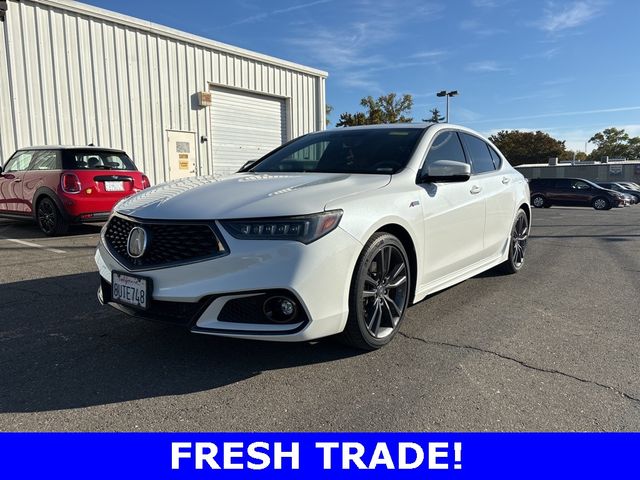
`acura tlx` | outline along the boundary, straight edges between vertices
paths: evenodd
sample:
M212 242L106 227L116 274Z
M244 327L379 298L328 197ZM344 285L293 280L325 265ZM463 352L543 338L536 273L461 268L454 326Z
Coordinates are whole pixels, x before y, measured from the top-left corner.
M523 268L531 218L528 184L492 143L470 129L449 124L397 124L336 129L305 135L282 146L227 177L196 177L162 184L120 201L105 225L95 257L101 280L99 300L131 315L178 324L198 333L264 340L305 341L337 334L356 348L375 349L387 344L399 330L409 304L494 267L513 274Z

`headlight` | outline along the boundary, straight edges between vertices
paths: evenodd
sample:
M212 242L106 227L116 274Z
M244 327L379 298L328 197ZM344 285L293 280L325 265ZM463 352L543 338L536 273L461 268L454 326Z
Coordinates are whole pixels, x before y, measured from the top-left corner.
M293 240L308 244L329 233L337 227L343 214L343 210L334 210L310 215L287 217L277 217L257 219L225 220L219 222L234 238L241 239L272 240Z

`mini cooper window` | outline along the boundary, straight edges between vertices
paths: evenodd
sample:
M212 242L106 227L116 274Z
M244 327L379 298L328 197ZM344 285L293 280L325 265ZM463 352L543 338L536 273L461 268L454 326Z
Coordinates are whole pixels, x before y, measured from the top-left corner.
M61 168L59 161L58 153L54 150L43 150L37 152L33 157L29 169L32 170L55 170Z
M126 154L119 152L95 150L88 150L84 151L78 150L68 150L64 152L63 163L64 169L108 170L136 170L136 167Z
M27 170L33 156L35 152L31 151L24 151L18 153L11 158L7 163L4 170L6 172L14 172L23 171Z
M399 128L384 128L333 130L305 136L286 145L265 157L249 171L258 172L295 172L350 173L375 174L393 174L403 169L408 162L424 130L416 128Z

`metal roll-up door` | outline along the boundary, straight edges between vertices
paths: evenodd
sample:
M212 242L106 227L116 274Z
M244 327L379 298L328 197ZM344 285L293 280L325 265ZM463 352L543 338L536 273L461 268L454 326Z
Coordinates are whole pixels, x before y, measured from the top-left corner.
M235 172L248 161L257 159L283 143L286 139L286 112L284 99L279 98L220 88L212 88L211 121L211 137L213 160L213 169L215 174L227 175Z

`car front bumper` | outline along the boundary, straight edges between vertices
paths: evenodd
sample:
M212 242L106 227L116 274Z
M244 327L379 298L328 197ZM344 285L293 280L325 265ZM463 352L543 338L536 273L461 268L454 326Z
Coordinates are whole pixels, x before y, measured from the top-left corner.
M150 305L146 311L114 303L110 297L112 271L128 273L128 269L119 263L101 242L94 257L102 280L98 295L101 303L107 303L130 315L177 324L189 328L191 332L252 339L287 341L305 341L333 335L343 330L347 320L350 284L353 270L363 245L339 227L331 233L308 245L293 241L261 240L237 240L221 230L230 251L228 255L194 263L132 272L136 275L151 278L152 290ZM220 314L230 301L249 303L265 291L267 296L274 292L285 292L297 301L300 308L299 321L285 324L268 323L257 318L229 318L228 308L224 316Z

